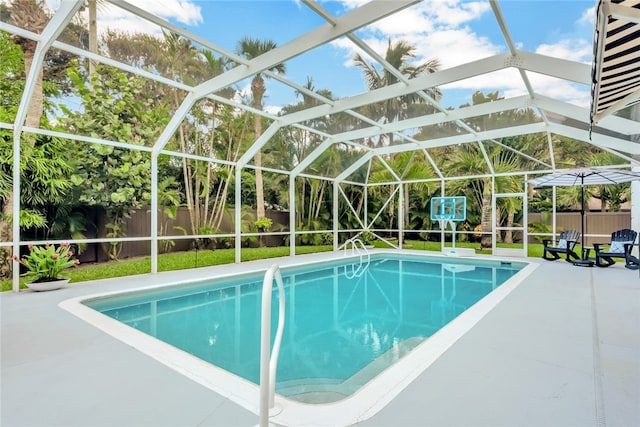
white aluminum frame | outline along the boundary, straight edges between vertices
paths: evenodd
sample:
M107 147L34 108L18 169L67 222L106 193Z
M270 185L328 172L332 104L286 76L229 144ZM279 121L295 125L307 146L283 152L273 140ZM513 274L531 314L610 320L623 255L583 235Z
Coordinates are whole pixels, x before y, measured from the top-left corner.
M333 228L334 248L338 246L338 201L341 183L363 185L366 198L371 183L354 183L348 180L350 175L375 157L385 164L384 156L398 152L421 150L437 174L443 196L447 180L470 178L448 176L437 167L427 150L434 147L468 143L477 144L484 157L491 176L497 176L483 146L483 140L497 143L500 138L536 133L547 133L551 163L528 157L539 164L539 169L515 173L520 175L545 173L555 171L553 134L560 135L594 145L626 160L629 167L640 167L640 145L632 137L640 133L640 122L610 115L602 118L591 134L587 129L590 122L590 110L547 97L536 92L529 79L528 71L587 86L591 85L591 67L587 64L542 55L517 49L501 11L498 0L490 0L491 9L505 41L508 51L409 80L389 64L355 33L358 29L415 5L421 0L374 0L337 17L325 10L320 2L303 0L300 6L308 8L325 20L325 24L253 60L243 58L215 44L122 0L105 1L238 62L238 66L212 79L195 86L190 86L61 42L56 39L83 4L83 0L62 1L42 34L36 34L0 21L0 29L38 42L34 64L28 75L16 118L13 123L0 123L0 128L13 130L14 165L20 164L20 141L23 133L47 134L78 141L116 146L151 153L151 227L148 239L151 246L152 272L157 273L158 221L158 156L162 154L224 164L229 162L194 156L165 149L167 143L198 100L207 98L269 118L273 122L235 164L235 204L241 206L241 173L244 168L256 168L250 163L254 155L282 128L294 126L320 135L325 140L294 168L288 171L264 167L260 169L289 175L290 232L290 254L295 255L295 179L302 176L327 180L333 184ZM153 147L143 147L124 141L114 141L24 127L24 123L33 88L45 54L51 48L60 49L184 91L186 96ZM267 71L276 65L344 36L399 79L398 83L375 90L336 100L329 100L280 75ZM516 69L527 91L525 95L449 111L422 91L504 69ZM214 92L252 76L260 72L319 101L321 105L282 116L276 116L233 101L216 96ZM389 123L378 123L357 112L358 107L417 92L436 109L436 113ZM342 142L364 150L363 156L335 177L316 176L307 172L308 167L330 146ZM465 119L520 108L535 108L543 120L535 123L477 132L466 124ZM368 126L356 130L330 135L308 127L305 123L312 119L338 113L349 114ZM406 130L452 121L464 132L458 135L425 140L417 140L405 134ZM358 141L381 134L393 134L401 143L391 146L365 147ZM20 240L19 221L13 220L13 242L0 242L0 246L11 246L16 254L25 243ZM235 213L235 260L240 263L241 243L240 209ZM551 121L547 113L569 117L584 125L581 129ZM20 176L18 167L13 168L13 193L20 195ZM387 166L399 189L410 182ZM402 203L399 203L399 244L402 248ZM14 219L20 216L20 202L17 196L13 208ZM13 290L18 291L18 268L13 269ZM366 209L364 227L369 228ZM404 195L401 190L398 196L401 202Z

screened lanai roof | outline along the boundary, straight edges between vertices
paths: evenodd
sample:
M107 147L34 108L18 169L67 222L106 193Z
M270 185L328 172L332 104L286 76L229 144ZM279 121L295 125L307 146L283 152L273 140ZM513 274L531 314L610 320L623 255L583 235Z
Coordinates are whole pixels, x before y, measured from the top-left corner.
M73 22L87 22L87 9L82 1L46 2L52 11L48 24L39 35L1 20L0 29L39 42L34 64L41 64L47 50L58 50L122 69L129 74L143 76L159 88L180 88L180 104L158 138L141 144L103 139L98 135L63 135L70 140L94 142L165 154L198 157L195 153L173 152L166 147L184 120L205 101L212 100L262 115L266 124L261 136L241 153L237 166L252 168L256 151L270 149L275 139L296 133L291 143L309 146L293 165L262 164L264 170L358 182L365 181L369 162L386 162L391 154L410 151L432 168L434 178L451 178L432 153L433 148L472 146L485 157L487 174L497 174L486 147L501 146L528 160L522 173L554 170L559 160L554 150L564 137L581 141L618 155L628 165L640 151L636 137L640 132L640 124L626 113L602 116L590 134L590 114L593 50L585 37L570 38L554 29L530 42L527 35L541 33L541 18L554 17L552 21L569 35L578 25L589 28L584 34L593 35L595 3L585 1L582 15L558 17L559 2L439 2L408 0L382 1L319 1L303 0L238 2L212 1L168 3L161 7L152 2L100 1L96 18L99 35L111 29L142 32L159 37L171 31L214 57L234 65L212 78L181 80L147 65L139 67L110 56L102 45L96 54L88 51L86 40L63 37L63 28ZM405 70L398 70L385 60L385 48L404 37L415 47L415 64L434 58L441 64L437 71L410 77ZM385 119L373 113L376 105L410 95L421 100L426 107ZM250 60L236 53L236 43L244 36L274 40L278 47ZM0 124L15 131L45 132L23 126L37 71L34 67L30 73L15 122ZM367 88L361 68L353 65L354 54L359 54L380 76L389 75L397 82L377 88ZM258 72L266 77L264 109L256 110L247 99L248 87ZM541 135L542 147L514 150L505 138ZM344 125L334 128L317 125L319 118L341 120ZM349 159L349 166L339 170L331 166L336 155ZM473 94L478 92L497 95L478 103ZM402 180L402 171L387 165L396 179ZM63 100L71 110L79 104L71 98ZM595 103L604 101L603 81ZM279 64L285 64L287 73L274 71ZM270 25L257 24L260 17L269 21ZM598 115L606 105L597 103ZM223 95L231 88L236 96ZM464 38L473 39L473 43L463 43Z

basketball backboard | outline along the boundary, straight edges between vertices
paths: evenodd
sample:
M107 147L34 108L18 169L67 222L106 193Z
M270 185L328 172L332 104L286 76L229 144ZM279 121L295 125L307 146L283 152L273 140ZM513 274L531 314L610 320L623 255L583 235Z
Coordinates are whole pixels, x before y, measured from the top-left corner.
M453 197L435 197L431 199L430 206L430 214L431 220L436 221L446 220L453 221L464 221L466 218L466 196L455 196Z

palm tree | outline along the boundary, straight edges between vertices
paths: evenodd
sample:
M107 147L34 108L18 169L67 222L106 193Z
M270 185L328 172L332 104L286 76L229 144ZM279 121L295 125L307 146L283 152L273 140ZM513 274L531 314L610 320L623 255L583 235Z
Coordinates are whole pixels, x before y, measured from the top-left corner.
M595 192L591 195L601 201L601 211L605 212L608 206L611 211L619 211L622 204L628 201L630 194L630 185L628 182L623 184L614 184L596 187ZM620 157L608 152L594 152L589 155L588 164L595 166L604 166L624 163Z
M504 209L506 212L506 225L507 229L502 241L505 243L513 243L513 231L511 230L515 221L515 215L522 210L522 204L515 197L501 198L501 206L496 206L496 209ZM507 175L505 176L499 176L495 178L495 185L497 193L516 193L522 190L523 186L521 179L514 176ZM519 168L518 158L502 151L498 157L492 161L496 173L505 172L513 172ZM496 214L497 222L496 227L500 224L502 220L501 215Z
M410 59L415 57L415 48L402 39L394 44L389 38L384 60L396 69L407 79L412 79L424 74L434 73L440 66L438 59L430 59L419 65L413 65L409 63ZM416 93L388 99L380 103L370 105L367 114L376 120L382 119L387 123L399 120L411 116L413 111L419 109L423 110L431 108L424 99ZM369 90L374 90L397 83L399 81L398 77L385 68L380 73L373 64L367 62L360 54L356 54L353 59L356 65L362 69L367 86ZM423 92L437 101L443 96L438 88L430 88ZM388 144L392 143L393 135L387 135Z
M470 192L472 196L471 198L476 205L480 210L482 235L481 240L481 248L488 248L492 245L490 232L492 228L491 219L491 204L492 194L490 177L484 177L467 180L457 180L448 185L448 191L452 194L464 194ZM470 147L459 147L448 154L448 161L445 168L460 176L467 174L485 174L489 171L484 158L475 145Z
M98 0L87 0L88 5L89 25L89 51L93 53L98 53L97 31L97 6ZM94 60L89 60L89 74L92 75L95 71L96 65Z
M204 165L197 161L183 157L182 162L185 196L190 217L192 233L211 232L218 229L223 219L226 202L226 197L232 177L232 166L228 165L222 166L209 162ZM178 138L182 152L213 157L224 156L227 160L236 162L243 137L230 139L229 143L220 145L225 148L216 153L219 140L226 140L229 135L244 135L244 125L238 126L237 120L227 114L227 107L215 101L203 99L191 113L195 122L202 124L209 122L213 123L222 120L226 123L224 134L217 132L217 127L213 125L199 126L185 120L178 129ZM173 32L164 32L164 39L157 62L165 75L176 77L187 84L192 85L220 74L224 71L226 64L224 58L217 58L208 50L199 50L188 40ZM181 102L178 90L172 90L173 108L177 109ZM216 94L230 98L236 93L227 87ZM201 131L206 126L207 132ZM243 116L241 122L245 121Z
M237 53L251 60L277 47L276 42L269 40L259 40L248 37L244 37L239 42L237 48ZM257 220L265 217L264 188L263 178L261 169L262 163L262 153L259 149L254 156L256 185ZM251 90L253 99L252 106L256 109L261 111L263 107L262 102L266 90L265 83L262 73L257 73L252 80L251 85ZM262 119L261 115L256 113L254 127L255 137L256 141L262 134ZM284 74L286 69L283 63L274 66L268 70Z

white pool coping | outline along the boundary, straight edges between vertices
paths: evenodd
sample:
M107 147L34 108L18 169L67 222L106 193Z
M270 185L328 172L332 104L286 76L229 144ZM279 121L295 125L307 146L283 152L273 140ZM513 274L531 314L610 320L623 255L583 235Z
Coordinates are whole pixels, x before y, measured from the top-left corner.
M290 400L276 394L274 409L270 421L275 424L287 426L329 426L354 424L368 419L382 409L495 307L538 267L538 262L516 261L526 264L524 268L412 350L400 360L382 372L351 396L337 402L322 404L308 404ZM252 383L96 311L84 305L82 301L100 297L125 293L123 290L82 296L62 301L59 306L99 329L202 385L254 413L259 415L259 387ZM132 292L195 282L194 278L168 283L138 287L125 292ZM315 256L314 261L324 261L343 258L343 253L329 252ZM405 250L404 254L416 255L429 258L438 257L444 260L451 258L436 254ZM288 267L310 264L309 260L291 259L281 265ZM473 260L499 262L501 258L474 256ZM207 279L229 277L229 273L207 275ZM256 268L252 270L243 270L242 274L262 272L264 268ZM397 251L374 250L375 254L387 252L396 255ZM509 259L502 260L506 262L513 262Z

